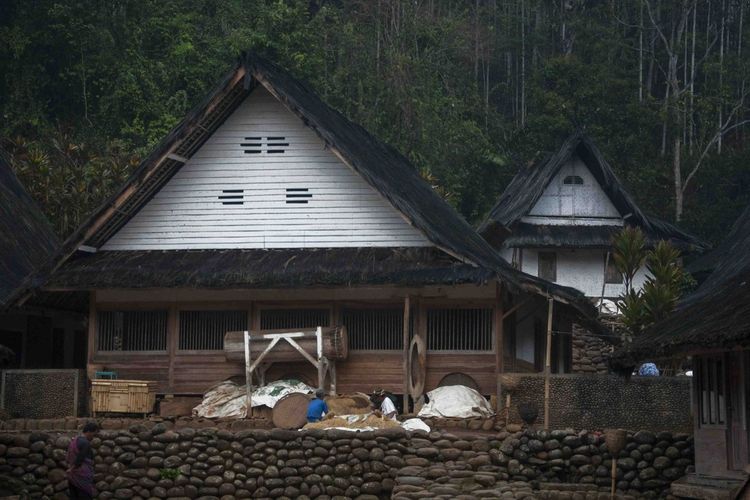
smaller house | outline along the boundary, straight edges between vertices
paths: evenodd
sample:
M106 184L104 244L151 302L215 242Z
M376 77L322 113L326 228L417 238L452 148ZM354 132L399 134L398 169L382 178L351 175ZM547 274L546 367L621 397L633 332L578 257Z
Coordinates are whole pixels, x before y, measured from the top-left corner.
M30 275L49 260L60 244L43 213L26 191L0 152L0 344L13 351L13 358L4 360L4 365L15 368L69 368L85 366L86 342L85 327L82 315L76 312L76 298L68 295L55 297L39 294L20 307L22 290L26 289Z
M579 131L570 136L556 153L529 167L522 167L503 193L485 221L478 230L506 259L523 272L566 286L576 288L592 299L615 299L625 291L622 277L616 270L610 254L612 236L625 225L641 227L650 242L666 239L684 252L704 249L703 243L673 225L646 214L638 207L591 139ZM635 286L640 287L646 279L645 270L636 275Z
M750 446L748 430L750 423L750 226L750 207L748 207L718 250L718 256L713 261L714 270L696 292L685 298L671 317L656 325L626 348L616 353L612 359L613 366L626 374L631 373L634 366L643 361L692 357L693 371L693 405L696 472L673 485L673 494L688 498L736 498L750 471Z

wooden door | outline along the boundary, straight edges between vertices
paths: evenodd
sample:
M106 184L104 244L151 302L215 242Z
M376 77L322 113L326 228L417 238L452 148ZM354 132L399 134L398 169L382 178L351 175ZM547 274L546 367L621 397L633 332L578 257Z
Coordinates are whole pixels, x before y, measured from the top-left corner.
M748 440L746 398L746 383L747 373L746 354L743 350L739 352L730 352L727 357L727 372L726 370L728 399L727 410L728 414L727 439L728 466L729 470L743 470L748 464Z

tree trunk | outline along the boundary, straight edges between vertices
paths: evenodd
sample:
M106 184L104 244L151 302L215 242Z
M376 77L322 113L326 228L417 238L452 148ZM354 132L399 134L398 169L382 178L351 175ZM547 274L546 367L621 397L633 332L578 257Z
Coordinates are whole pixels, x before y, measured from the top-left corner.
M722 0L721 9L722 9L721 16L720 41L720 53L719 76L719 92L720 97L719 99L718 122L719 130L722 126L723 120L723 104L721 96L723 95L723 71L724 49L725 16L725 1ZM719 137L717 144L717 153L721 155L722 145L722 137Z
M680 222L683 214L683 194L681 172L681 156L680 158L681 148L680 138L679 135L675 137L674 144L673 171L674 177L675 199L675 218L676 222Z

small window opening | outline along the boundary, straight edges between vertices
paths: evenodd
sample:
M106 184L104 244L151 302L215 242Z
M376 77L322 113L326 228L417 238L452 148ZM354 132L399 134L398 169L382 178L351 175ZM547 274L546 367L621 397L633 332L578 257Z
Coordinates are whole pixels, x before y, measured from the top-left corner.
M584 183L583 178L577 175L569 175L564 178L563 183L563 184L568 185L583 185Z
M286 204L307 204L312 197L312 193L309 193L309 188L286 188Z
M252 137L245 137L245 142L240 143L240 146L244 148L245 154L259 154L263 152L270 154L281 154L285 153L286 149L289 145L284 136L267 136L264 141L263 137L254 136Z
M222 203L224 205L244 205L244 189L228 189L226 190L222 190L222 195L219 195L218 198Z
M608 260L606 252L604 256L605 260L605 284L623 284L623 276L618 270L614 262L614 257L610 254Z
M557 279L556 268L556 254L553 252L539 252L538 257L538 277L554 283Z

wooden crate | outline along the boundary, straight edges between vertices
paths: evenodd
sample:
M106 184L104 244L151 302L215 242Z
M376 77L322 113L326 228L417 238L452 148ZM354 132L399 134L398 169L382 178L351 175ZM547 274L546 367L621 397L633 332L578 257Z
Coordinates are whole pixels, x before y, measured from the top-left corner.
M129 380L106 380L98 379L92 381L92 410L94 414L103 412L136 413L148 414L152 412L155 404L157 383L151 381Z

